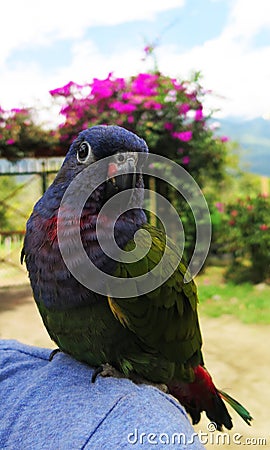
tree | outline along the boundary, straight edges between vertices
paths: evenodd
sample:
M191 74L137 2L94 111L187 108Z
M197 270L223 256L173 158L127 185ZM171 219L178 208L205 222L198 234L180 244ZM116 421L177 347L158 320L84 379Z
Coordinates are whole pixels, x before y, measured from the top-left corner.
M14 161L27 156L30 157L57 156L57 147L58 137L54 130L45 130L42 126L35 123L34 116L34 110L25 108L22 109L14 108L10 110L5 110L0 107L0 156L8 159Z
M60 112L64 117L64 121L59 127L60 140L64 153L76 135L82 130L97 124L116 124L124 127L144 138L152 152L165 156L184 166L197 181L202 184L209 179L220 180L223 176L227 150L226 137L217 137L212 129L209 121L211 113L205 115L203 107L203 99L208 93L201 86L198 73L190 81L186 80L182 82L156 72L154 73L142 73L127 79L114 77L111 72L105 80L95 79L90 83L83 85L71 82L64 86L50 91L51 95L62 103Z
M226 204L218 204L217 207L221 215L222 226L220 230L219 239L222 251L230 252L233 257L232 261L229 267L227 275L236 281L250 280L255 283L261 282L270 277L270 257L269 253L270 243L270 198L266 195L260 194L256 196L248 196L243 198L239 198ZM226 236L226 241L223 237Z
M97 124L116 124L124 127L145 139L151 152L168 158L183 166L193 177L202 188L209 183L217 185L224 179L227 156L227 137L217 137L211 126L211 113L205 114L203 106L204 97L210 94L201 87L199 74L195 74L191 80L179 81L162 74L157 71L153 73L141 73L127 79L114 77L111 72L105 80L95 79L90 83L83 85L71 82L62 87L50 91L51 95L62 104L61 113L64 117L64 121L59 128L60 139L63 151L67 149L76 135L82 130ZM195 242L195 225L193 216L189 207L180 195L164 182L156 180L156 191L170 200L179 212L185 229L186 249L190 256ZM157 167L157 177L159 172L163 167ZM174 175L169 173L167 178L171 179ZM146 183L148 188L148 179Z

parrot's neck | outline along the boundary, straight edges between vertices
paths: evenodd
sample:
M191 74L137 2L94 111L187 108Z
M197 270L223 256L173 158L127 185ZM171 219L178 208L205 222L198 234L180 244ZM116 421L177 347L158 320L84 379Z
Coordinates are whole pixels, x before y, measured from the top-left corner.
M145 213L142 207L143 203L143 181L140 177L136 186L141 189L134 190L133 197L133 201L130 207L134 209L128 209L119 216L116 221L117 214L105 213L100 214L103 204L104 186L98 187L86 202L80 214L76 208L76 201L75 197L62 208L60 218L59 217L59 211L61 203L66 186L57 186L51 185L44 195L36 205L35 210L43 218L46 234L48 235L46 228L52 228L52 222L55 229L55 233L50 232L54 239L57 238L57 224L63 221L66 235L71 239L76 235L76 227L80 222L80 231L82 240L85 247L89 248L91 258L91 250L96 253L97 249L102 253L102 249L97 244L99 237L107 236L111 239L113 234L118 245L122 250L128 242L133 239L135 233L147 220ZM98 233L97 232L97 223L99 215L103 218L99 220ZM95 260L97 255L94 254ZM139 207L131 207L135 205Z
M25 242L26 262L29 267L34 263L37 268L32 272L31 281L35 294L35 299L39 298L48 308L66 309L86 304L92 301L96 301L94 296L90 296L90 291L72 276L63 259L59 247L57 228L59 224L58 214L59 208L59 199L58 205L54 194L48 191L38 203L28 223L29 233ZM116 269L117 263L103 251L99 242L100 237L106 239L110 248L112 231L114 230L115 241L120 248L124 249L127 243L133 239L135 233L147 221L146 216L142 208L131 209L123 213L113 225L111 219L103 219L97 233L96 225L101 206L97 202L90 198L86 203L79 222L81 240L86 253L92 262L102 271L112 275ZM61 218L64 228L64 243L70 251L75 265L79 264L77 258L78 254L77 247L74 243L78 234L78 221L74 220L73 211L69 210ZM94 199L98 201L98 196ZM74 296L74 288L76 293Z

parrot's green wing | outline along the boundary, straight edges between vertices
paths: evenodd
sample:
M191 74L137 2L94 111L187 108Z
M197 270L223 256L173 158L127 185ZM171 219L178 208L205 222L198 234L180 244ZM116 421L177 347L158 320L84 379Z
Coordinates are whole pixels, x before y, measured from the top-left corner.
M166 237L161 231L149 225L142 227L151 234L152 242L150 250L140 261L132 263L120 263L114 275L123 278L133 278L139 295L131 298L108 298L109 305L114 315L122 324L133 332L140 340L143 348L147 347L149 353L158 353L162 361L167 361L171 378L186 379L192 381L193 372L190 368L202 363L201 348L202 342L197 313L197 290L194 282L184 283L184 276L186 272L186 266L181 261L177 267L176 252L172 242L167 241L168 263L162 270L170 270L171 276L159 287L146 294L140 295L140 286L138 282L137 287L135 278L151 271L159 262L163 255L166 245ZM161 374L150 373L151 379L161 381ZM134 249L134 243L130 242L125 248L126 252ZM143 376L150 376L147 372L152 370L146 365ZM144 244L143 237L139 241L139 246L147 245L146 240ZM150 276L160 277L158 272ZM132 365L136 369L136 362ZM176 271L171 269L176 266ZM168 382L168 372L166 378Z

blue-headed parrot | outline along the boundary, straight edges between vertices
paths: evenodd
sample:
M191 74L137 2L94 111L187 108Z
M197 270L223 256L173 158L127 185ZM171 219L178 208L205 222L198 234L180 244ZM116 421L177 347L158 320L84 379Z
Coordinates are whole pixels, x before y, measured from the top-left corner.
M69 271L60 252L57 231L58 214L63 195L74 179L88 166L111 155L114 163L107 166L107 179L96 188L88 197L83 208L80 220L80 232L83 245L88 256L101 271L119 278L134 278L136 285L136 277L151 270L162 257L166 243L166 237L164 232L150 225L142 207L127 210L116 221L114 233L119 248L128 251L134 247L133 237L137 230L144 229L150 234L152 241L148 254L136 262L115 261L104 253L97 238L96 228L97 218L104 203L117 192L136 187L141 191L144 186L138 155L148 153L147 143L135 134L118 126L99 125L82 131L72 144L54 181L36 204L28 221L22 254L25 259L35 300L47 331L60 350L96 368L108 363L129 378L136 375L150 382L166 384L170 394L177 398L190 415L194 424L199 422L202 410L206 412L208 418L215 423L220 431L224 425L227 429L232 429L232 420L223 401L224 398L249 425L252 418L245 408L225 393L217 389L204 365L201 349L202 341L197 310L197 289L194 281L184 282L186 267L182 260L168 280L155 290L142 294L138 285L138 295L126 298L117 298L95 292L79 282ZM71 211L66 224L67 239L72 241L75 230ZM125 175L123 170L127 164L133 167L134 173ZM175 260L175 248L172 243L169 247L169 256ZM73 247L72 257L76 266L77 250ZM88 189L87 184L82 187L84 191Z

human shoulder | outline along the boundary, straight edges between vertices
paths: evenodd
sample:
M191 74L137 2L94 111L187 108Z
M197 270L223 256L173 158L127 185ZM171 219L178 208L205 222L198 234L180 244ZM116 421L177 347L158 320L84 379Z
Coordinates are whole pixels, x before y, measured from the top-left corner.
M150 447L163 448L165 439L170 447L174 447L172 440L181 437L191 442L194 431L181 405L172 397L151 386L134 384L131 380L98 377L95 383L91 383L93 369L62 353L57 354L52 361L48 361L51 350L25 345L15 341L0 341L0 400L1 404L0 431L0 441L4 448L29 449L36 448L59 449L132 448ZM194 445L189 445L189 449L202 449L201 443L195 439ZM175 447L180 448L178 443Z

